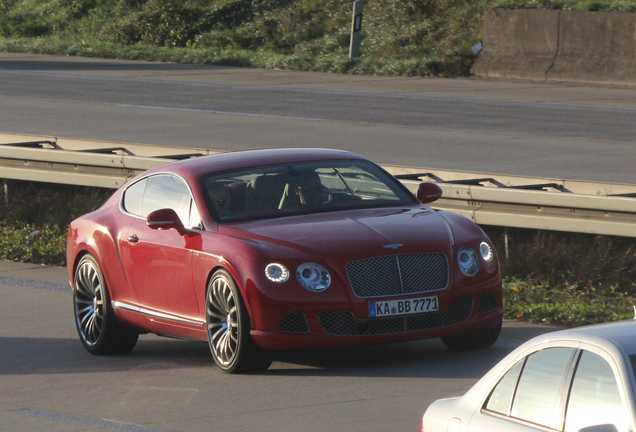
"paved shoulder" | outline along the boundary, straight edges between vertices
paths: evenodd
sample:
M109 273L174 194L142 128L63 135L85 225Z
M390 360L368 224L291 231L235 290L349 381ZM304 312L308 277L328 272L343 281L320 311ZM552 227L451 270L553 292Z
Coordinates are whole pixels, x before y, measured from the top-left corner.
M70 286L68 281L67 270L63 267L48 266L36 264L12 262L4 260L0 262L0 284L14 286L21 286L58 291L70 291Z

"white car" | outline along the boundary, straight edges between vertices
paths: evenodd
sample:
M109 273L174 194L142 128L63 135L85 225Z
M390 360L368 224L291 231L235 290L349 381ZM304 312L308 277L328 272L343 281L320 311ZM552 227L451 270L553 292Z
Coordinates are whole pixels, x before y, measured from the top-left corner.
M548 333L532 339L511 352L474 385L464 396L438 400L430 405L423 417L421 425L421 432L511 432L552 431L579 432L636 432L636 386L634 368L636 360L636 322L631 320L583 327Z

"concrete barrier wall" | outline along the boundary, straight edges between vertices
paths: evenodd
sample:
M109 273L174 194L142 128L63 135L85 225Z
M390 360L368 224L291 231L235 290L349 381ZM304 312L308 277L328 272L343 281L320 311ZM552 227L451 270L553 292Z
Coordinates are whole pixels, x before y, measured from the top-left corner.
M498 77L542 80L546 80L546 71L552 66L558 47L558 24L559 16L558 11L548 10L516 10L492 9L486 11L484 16L483 35L483 49L471 71L475 76Z
M548 81L566 81L609 84L636 85L636 14L539 10L517 10L491 9L484 14L483 41L484 49L471 70L475 76L515 78Z

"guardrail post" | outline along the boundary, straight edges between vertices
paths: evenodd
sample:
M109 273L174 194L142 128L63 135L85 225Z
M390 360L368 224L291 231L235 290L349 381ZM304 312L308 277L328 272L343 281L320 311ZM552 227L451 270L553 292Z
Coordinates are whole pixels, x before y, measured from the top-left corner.
M505 261L507 265L509 262L509 236L508 227L504 227L504 249Z

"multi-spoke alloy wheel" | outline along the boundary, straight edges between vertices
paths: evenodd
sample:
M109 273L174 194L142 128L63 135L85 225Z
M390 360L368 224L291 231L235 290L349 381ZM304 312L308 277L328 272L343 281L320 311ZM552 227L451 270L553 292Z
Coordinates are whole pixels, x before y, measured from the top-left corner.
M103 275L95 259L90 255L85 255L77 265L74 278L74 310L77 329L82 343L87 350L94 354L124 353L130 351L136 343L139 334L119 326L110 307L108 292Z
M240 373L261 371L267 369L272 362L254 344L249 334L249 318L235 283L231 276L225 270L219 270L214 274L209 283L206 298L206 314L208 338L211 351L215 361L221 369L229 373Z
M102 278L95 263L91 260L85 259L79 265L75 275L75 291L74 293L76 322L83 342L90 347L94 347L99 341L102 334L104 319L104 288Z
M211 349L215 359L221 368L226 369L233 361L237 354L239 342L239 314L235 296L228 280L224 277L220 276L214 278L208 291L207 311L208 323L208 333Z

